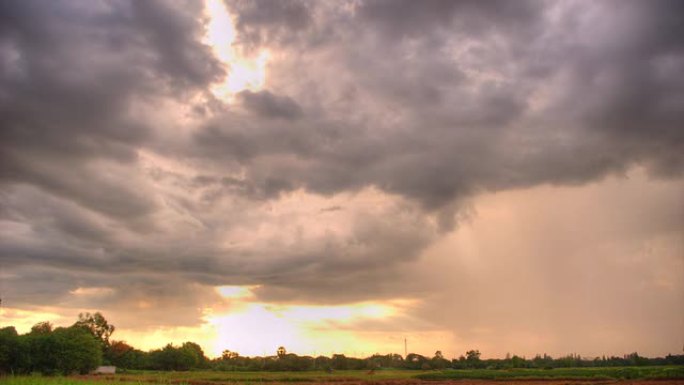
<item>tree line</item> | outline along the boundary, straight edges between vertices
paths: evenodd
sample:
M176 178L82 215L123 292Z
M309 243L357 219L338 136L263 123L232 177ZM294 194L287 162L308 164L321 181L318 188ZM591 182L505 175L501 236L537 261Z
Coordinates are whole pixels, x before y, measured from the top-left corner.
M620 357L613 356L588 359L575 354L554 358L545 354L529 359L515 355L500 359L482 359L479 350L470 350L458 358L448 359L438 350L432 357L411 353L404 357L398 354L377 354L364 358L348 357L342 354L313 357L287 353L285 347L279 347L273 356L246 357L226 349L221 357L210 359L206 357L201 347L192 341L178 345L168 344L162 348L145 352L135 348L122 341L109 340L116 329L99 313L82 313L72 326L55 328L48 322L42 322L33 326L30 332L20 335L13 326L0 328L0 373L23 374L38 372L45 374L58 374L87 373L102 365L112 365L122 369L166 370L183 371L197 369L224 371L297 371L320 370L363 370L384 368L418 370L445 369L496 369L529 368L546 369L576 367L652 366L661 365L684 365L684 355L669 355L665 357L649 358L633 353Z

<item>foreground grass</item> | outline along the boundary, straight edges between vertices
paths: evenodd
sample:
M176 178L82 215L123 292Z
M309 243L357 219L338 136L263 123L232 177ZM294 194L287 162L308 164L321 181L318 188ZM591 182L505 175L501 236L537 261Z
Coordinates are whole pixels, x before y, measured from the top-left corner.
M199 371L177 372L145 371L134 371L109 375L60 377L26 376L21 376L0 378L0 385L104 385L108 384L131 385L171 384L176 385L206 383L214 383L218 385L224 383L254 384L273 383L316 383L373 381L395 379L406 379L414 377L418 372L402 370L376 370L373 375L369 375L367 370L350 371L336 371L329 373L322 371L290 372L241 372Z
M138 371L111 375L89 376L55 377L32 376L0 377L0 385L152 385L156 384L167 385L217 385L233 383L243 385L256 385L297 382L306 383L364 382L390 380L414 379L429 380L464 380L468 379L489 380L631 380L639 379L650 380L658 379L684 380L684 366L671 366L667 367L628 367L606 368L563 368L547 370L533 369L491 370L486 369L430 371L392 370L376 370L372 376L366 371L337 371L330 373L320 371L302 372L219 372L205 371L171 372Z
M19 377L0 377L0 383L3 385L101 385L108 384L129 385L140 385L143 383L137 382L119 382L117 381L107 382L91 380L92 381L66 377L53 377L31 376L23 376Z
M684 379L684 366L659 366L657 367L615 367L593 368L559 368L547 370L541 369L522 369L500 370L477 369L469 370L452 370L417 374L416 378L427 380L446 380L469 379L496 380L519 379L566 379L570 380L599 379Z
M322 371L284 372L252 372L208 371L170 372L146 371L139 371L114 375L118 380L129 381L138 381L162 383L176 382L180 380L195 381L228 382L250 383L279 382L319 382L363 381L412 378L419 372L404 370L376 370L373 375L369 375L367 370L346 370L329 373Z

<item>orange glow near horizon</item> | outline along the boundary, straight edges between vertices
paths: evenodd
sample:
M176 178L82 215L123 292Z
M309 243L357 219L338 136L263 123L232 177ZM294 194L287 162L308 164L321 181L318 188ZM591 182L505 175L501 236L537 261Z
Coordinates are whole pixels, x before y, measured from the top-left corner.
M139 349L148 350L160 348L169 343L178 345L189 340L200 344L208 357L218 357L226 349L248 356L274 355L278 346L285 346L289 352L304 355L330 355L339 353L354 356L362 356L377 353L399 352L405 334L372 331L364 332L360 326L363 322L384 321L400 315L414 302L407 300L395 300L384 302L363 302L350 304L325 306L309 305L278 305L255 301L252 291L257 286L221 286L214 289L226 300L227 309L204 309L203 322L196 326L164 327L142 329L118 328L112 339L125 341ZM76 315L85 309L27 310L4 308L2 312L2 324L15 326L19 333L27 333L33 325L48 320L56 327L72 325L76 320ZM96 295L103 290L91 288L81 288L71 292L72 296ZM117 324L115 314L104 314L113 324ZM445 336L439 336L429 340L431 344ZM416 335L415 340L425 339Z
M13 308L3 307L0 313L0 327L13 326L20 334L29 332L32 326L38 323L47 321L52 323L56 326L65 326L76 321L74 320L69 320L55 309L44 309L28 310Z
M395 316L401 311L399 307L407 302L393 301L385 303L367 302L329 306L299 305L277 305L251 301L254 297L252 293L254 286L223 286L215 289L230 302L230 312L226 313L207 314L204 320L216 330L217 338L214 343L212 354L218 356L225 348L246 355L273 355L277 346L284 346L290 351L302 354L330 354L334 352L368 352L376 347L364 342L345 328L358 322L385 319Z

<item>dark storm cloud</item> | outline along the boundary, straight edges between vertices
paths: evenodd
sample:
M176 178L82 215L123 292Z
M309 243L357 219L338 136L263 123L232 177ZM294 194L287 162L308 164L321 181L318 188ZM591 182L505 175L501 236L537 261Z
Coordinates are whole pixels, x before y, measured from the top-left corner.
M276 150L295 153L305 161L276 171L291 182L282 188L303 186L322 193L371 184L421 202L433 209L479 190L496 190L546 183L581 183L641 163L658 176L682 173L683 118L681 76L684 66L682 55L680 5L674 2L605 2L588 5L562 2L545 4L435 1L419 2L363 2L344 19L336 13L312 28L311 34L336 24L342 31L322 45L300 40L282 49L295 52L282 71L298 71L303 101L311 93L324 100L309 101L331 120L297 126L298 140L290 135ZM275 16L270 24L263 20L254 27L276 34L280 20ZM320 58L335 58L305 74L296 70ZM331 138L327 126L334 123L354 133ZM318 135L312 146L324 148L313 152L295 145ZM326 10L309 4L311 14ZM340 89L352 90L346 97L338 97ZM363 169L354 166L354 159L363 159ZM282 86L292 90L289 79ZM255 2L257 8L268 3ZM260 157L258 150L250 158Z
M202 31L196 15L202 9L194 2L180 8L181 3L143 2L108 2L102 3L10 1L1 5L3 71L0 77L2 126L1 172L5 181L33 184L108 215L134 216L154 210L154 203L140 189L124 168L136 161L136 148L152 140L150 127L131 116L131 105L161 93L175 92L202 87L221 76L222 71L207 47L197 42ZM110 160L118 165L104 172L102 166L92 164L101 159Z
M461 1L437 0L429 0L417 3L409 0L372 0L361 3L358 11L359 17L366 20L376 28L386 34L386 38L400 40L406 38L416 38L421 39L426 36L426 31L433 32L440 30L446 33L466 33L471 36L476 36L493 31L498 31L506 33L530 33L539 21L544 8L539 2L521 1L514 3L500 0L483 2L467 0Z
M239 16L235 27L240 31L239 39L249 48L256 45L267 44L287 44L295 35L300 33L312 24L312 16L308 7L308 2L295 0L282 2L278 1L245 1L239 0L230 2L231 6Z
M186 305L210 297L210 286L236 284L262 285L257 292L266 299L339 302L424 293L421 284L395 283L427 247L467 214L467 202L479 193L548 184L582 184L641 165L658 177L680 178L684 167L684 63L682 4L675 1L527 2L435 1L374 1L345 3L253 1L227 2L236 20L237 47L248 53L269 48L266 90L240 92L229 106L209 95L209 86L229 74L201 41L204 30L201 2L60 2L6 1L0 4L0 156L2 241L0 259L8 274L40 265L61 277L54 286L29 287L38 277L11 282L21 305L47 303L80 287L104 286L116 289L103 306L124 307L125 297L140 299L145 292L163 308L177 295ZM392 205L365 204L375 190ZM290 194L308 193L302 202L285 204ZM307 200L330 199L307 208ZM76 271L84 281L70 281Z
M295 101L288 97L275 95L267 91L253 92L247 90L238 94L244 106L249 110L257 114L267 118L274 118L295 119L303 114L300 107Z
M0 173L2 177L3 234L0 266L16 278L3 278L3 292L15 306L55 304L80 286L128 287L119 275L102 277L102 272L121 272L122 248L127 241L119 237L128 227L144 233L156 226L148 217L160 208L146 189L150 185L137 174L137 149L154 143L153 125L132 115L131 106L163 96L174 98L203 88L223 75L223 71L208 47L198 42L204 30L198 18L203 6L196 2L141 2L11 1L0 4L0 116ZM145 256L138 247L135 252L144 261ZM149 277L140 277L143 286Z

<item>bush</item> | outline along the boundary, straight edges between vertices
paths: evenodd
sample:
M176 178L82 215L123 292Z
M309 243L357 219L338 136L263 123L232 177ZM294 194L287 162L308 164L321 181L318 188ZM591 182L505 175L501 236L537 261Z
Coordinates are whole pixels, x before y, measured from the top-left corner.
M26 342L31 359L30 365L27 371L38 371L44 374L54 374L58 373L66 375L77 372L83 374L90 372L102 363L102 354L100 342L88 332L80 328L71 327L69 328L58 328L52 332L30 333L22 337Z
M14 327L7 327L0 329L0 373L13 374L17 374L26 373L30 364L30 358L28 348L25 340L18 335Z

